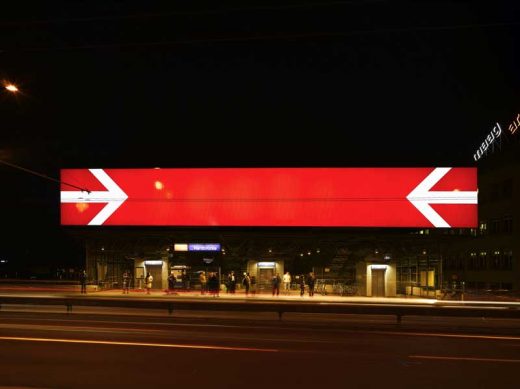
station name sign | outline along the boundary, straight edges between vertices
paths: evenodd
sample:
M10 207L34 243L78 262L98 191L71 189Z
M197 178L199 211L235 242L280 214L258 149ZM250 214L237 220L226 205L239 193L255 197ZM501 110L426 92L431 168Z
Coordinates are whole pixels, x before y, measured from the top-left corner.
M221 252L221 243L174 243L174 251L180 251L184 252L189 251L194 251L215 252Z
M208 227L231 226L260 227L477 227L477 168L443 167L417 168L205 168L183 169L62 169L61 174L61 225L117 226L193 226ZM188 251L219 251L219 243L186 243Z

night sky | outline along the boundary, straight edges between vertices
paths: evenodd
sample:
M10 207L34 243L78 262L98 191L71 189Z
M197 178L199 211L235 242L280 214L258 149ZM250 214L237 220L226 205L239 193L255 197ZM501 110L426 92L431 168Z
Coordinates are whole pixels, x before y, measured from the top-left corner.
M107 0L94 6L91 1L18 2L17 9L0 13L0 79L16 82L22 92L16 96L0 91L0 159L55 177L66 167L330 166L473 166L473 153L495 122L509 123L518 111L519 64L519 6L512 3L477 5L466 2L326 1L173 2L168 9L155 7L152 2L124 2ZM66 261L75 255L59 229L59 185L6 166L1 166L3 224L9 228L1 240L0 255L32 262ZM54 251L63 244L63 252Z

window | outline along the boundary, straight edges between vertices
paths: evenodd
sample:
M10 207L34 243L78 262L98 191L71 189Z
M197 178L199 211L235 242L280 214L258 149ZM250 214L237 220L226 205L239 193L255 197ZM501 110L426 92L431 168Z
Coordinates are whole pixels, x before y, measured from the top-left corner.
M513 266L513 261L512 250L505 250L502 256L501 261L501 270L512 270Z
M487 267L487 252L481 252L479 256L478 257L478 262L476 271L477 270L485 270Z
M493 220L492 220L490 224L490 234L498 234L500 231L500 221L497 219Z
M491 190L490 195L490 201L493 202L498 201L500 196L500 191L497 187L493 187Z
M500 251L495 251L491 257L490 255L489 262L489 269L494 270L500 270L502 266Z
M503 219L503 223L502 230L505 234L512 234L513 230L513 221L512 217L507 217Z
M512 178L510 178L503 181L502 186L502 196L507 199L508 199L512 198L513 192L513 182Z

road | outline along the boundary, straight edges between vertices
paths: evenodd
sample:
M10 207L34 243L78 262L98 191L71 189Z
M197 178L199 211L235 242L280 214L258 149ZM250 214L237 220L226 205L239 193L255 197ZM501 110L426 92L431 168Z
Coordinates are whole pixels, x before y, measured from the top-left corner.
M517 388L516 374L520 366L520 320L416 317L405 318L399 326L393 318L380 316L286 314L280 322L271 313L177 312L170 316L163 311L89 307L79 307L71 314L66 314L61 307L6 306L0 312L0 387L77 388L211 387L216 388L342 388L374 387L427 388L494 387Z

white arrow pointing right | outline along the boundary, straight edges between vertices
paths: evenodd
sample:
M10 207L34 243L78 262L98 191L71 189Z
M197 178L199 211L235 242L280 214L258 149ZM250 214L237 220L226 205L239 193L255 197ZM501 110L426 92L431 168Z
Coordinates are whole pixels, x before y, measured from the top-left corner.
M128 197L127 195L103 169L89 169L90 172L105 186L108 191L94 191L90 192L82 191L61 191L61 203L108 203L88 224L91 225L102 225L121 205Z
M478 204L478 191L430 191L430 189L446 175L452 168L436 168L406 197L435 227L444 227L449 228L450 226L429 204Z

